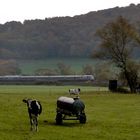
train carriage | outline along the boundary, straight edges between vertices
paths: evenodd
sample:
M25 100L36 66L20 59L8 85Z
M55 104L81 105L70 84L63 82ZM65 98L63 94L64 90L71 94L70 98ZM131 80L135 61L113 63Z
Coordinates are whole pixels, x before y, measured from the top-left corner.
M12 75L8 75L6 76L0 76L0 84L41 84L56 83L61 83L74 82L78 82L93 81L94 79L93 75L63 75L47 76L28 76Z

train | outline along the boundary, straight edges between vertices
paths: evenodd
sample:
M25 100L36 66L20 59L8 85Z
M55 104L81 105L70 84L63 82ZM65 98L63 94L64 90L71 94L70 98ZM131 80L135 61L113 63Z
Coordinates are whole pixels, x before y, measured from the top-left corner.
M49 84L60 83L81 82L92 81L94 80L94 76L92 75L62 75L46 76L30 76L14 75L8 75L4 76L0 76L0 84Z

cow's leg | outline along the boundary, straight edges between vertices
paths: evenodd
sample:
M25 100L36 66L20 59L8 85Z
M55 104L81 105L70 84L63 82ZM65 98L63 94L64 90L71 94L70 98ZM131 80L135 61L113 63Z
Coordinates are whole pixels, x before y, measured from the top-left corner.
M38 131L38 121L36 116L35 121L35 130Z
M30 122L31 128L30 129L32 132L33 128L33 123L34 125L33 119L31 114L29 114Z
M31 125L30 129L32 132L33 128L33 120L32 115L28 107L28 111L30 122L30 127Z
M37 116L33 116L31 123L32 121L32 130L35 129L33 130L38 131L38 123Z
M33 128L33 120L34 119L30 118L30 123L31 127L30 129L32 132Z

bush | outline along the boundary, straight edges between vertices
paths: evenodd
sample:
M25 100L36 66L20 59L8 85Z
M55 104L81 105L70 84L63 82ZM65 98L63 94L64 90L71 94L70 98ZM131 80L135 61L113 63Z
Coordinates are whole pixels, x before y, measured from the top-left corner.
M129 93L131 92L127 89L123 87L118 87L117 90L117 92L122 93Z

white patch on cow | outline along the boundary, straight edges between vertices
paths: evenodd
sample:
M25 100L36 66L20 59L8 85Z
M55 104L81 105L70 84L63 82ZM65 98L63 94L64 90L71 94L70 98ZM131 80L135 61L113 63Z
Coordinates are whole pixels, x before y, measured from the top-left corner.
M31 110L31 104L32 100L28 100L28 105Z
M38 102L36 100L36 104L39 110L40 110L40 106Z

